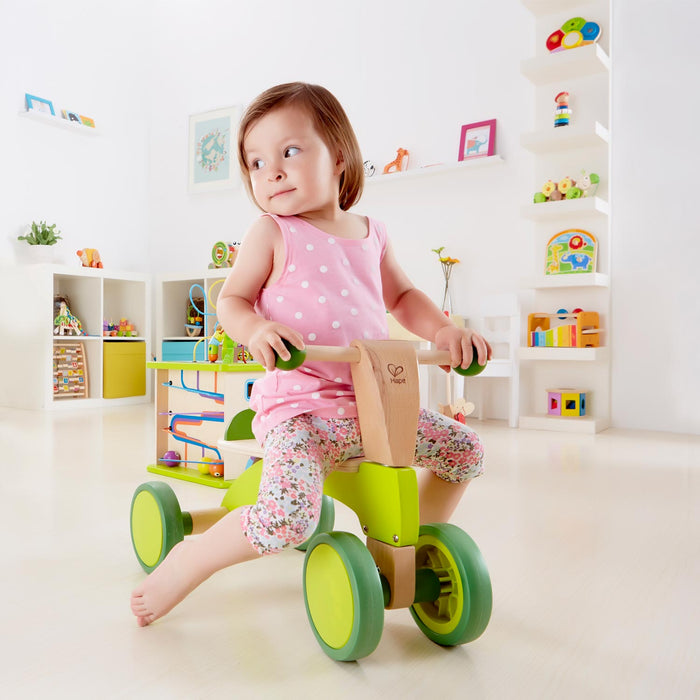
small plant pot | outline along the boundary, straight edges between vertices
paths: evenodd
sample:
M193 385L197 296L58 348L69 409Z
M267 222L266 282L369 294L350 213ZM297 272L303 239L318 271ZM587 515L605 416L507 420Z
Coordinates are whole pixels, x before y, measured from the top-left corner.
M33 245L21 244L16 247L18 263L27 265L53 263L57 262L57 255L56 246L52 245Z

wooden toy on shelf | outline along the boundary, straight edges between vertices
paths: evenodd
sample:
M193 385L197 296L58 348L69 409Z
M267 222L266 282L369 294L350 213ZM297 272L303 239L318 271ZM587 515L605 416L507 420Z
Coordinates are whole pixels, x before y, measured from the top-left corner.
M83 336L88 334L83 330L80 320L72 314L66 302L61 300L58 314L54 319L54 335L63 336L69 336L73 335L78 336Z
M383 173L385 174L389 174L393 172L400 172L408 169L409 151L399 147L395 160L384 166Z
M214 244L211 254L212 262L209 263L209 269L228 268L232 267L235 261L240 242L227 242L219 241Z
M597 42L600 37L601 31L600 25L595 22L587 21L581 17L575 17L566 21L561 27L550 34L546 41L547 50L551 53L566 50L588 45Z
M552 236L547 243L545 265L545 275L551 275L585 273L591 273L596 271L597 250L598 246L596 237L592 234L581 229L567 229Z
M569 106L569 92L563 91L556 95L555 100L556 107L554 121L554 127L560 127L569 125L572 112Z
M561 308L556 314L542 313L532 313L528 315L527 339L528 347L558 347L575 348L600 347L600 335L599 316L598 312L586 311L578 309L571 313ZM562 324L551 327L551 319L557 319L565 322ZM573 319L574 323L569 322Z
M577 181L572 178L567 176L556 182L550 179L545 182L539 191L534 194L533 199L534 203L554 202L564 200L576 199L595 196L600 180L598 175L594 173L587 174L585 170L582 170L582 177Z
M559 416L582 417L586 415L586 400L587 392L574 389L567 388L563 389L548 389L547 410L548 415Z
M87 362L84 343L59 342L54 344L53 351L53 393L55 398L71 397L76 398L86 398L88 394L88 385Z
M98 250L93 248L84 248L76 251L76 254L79 258L83 267L98 268L103 268L103 264Z

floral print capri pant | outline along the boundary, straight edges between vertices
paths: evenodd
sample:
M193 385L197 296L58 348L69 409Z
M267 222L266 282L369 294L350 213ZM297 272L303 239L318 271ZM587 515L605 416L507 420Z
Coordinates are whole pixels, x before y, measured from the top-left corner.
M265 439L264 464L257 503L241 509L241 525L247 539L260 554L269 554L303 543L315 530L320 517L324 481L327 475L346 460L360 456L362 452L358 418L324 418L302 413L269 430ZM466 481L483 474L483 449L479 438L464 425L433 411L421 409L418 424L415 466L427 468L444 481L457 483Z

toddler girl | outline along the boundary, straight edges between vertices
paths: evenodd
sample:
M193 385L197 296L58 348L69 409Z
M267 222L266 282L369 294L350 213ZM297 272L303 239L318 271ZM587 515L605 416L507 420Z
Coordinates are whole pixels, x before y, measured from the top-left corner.
M337 363L309 363L287 373L275 369L275 354L290 359L284 340L302 350L305 343L344 346L354 340L387 338L387 309L404 327L449 352L452 366L469 366L475 348L480 365L490 357L491 349L482 336L470 330L458 328L421 292L414 287L398 265L382 223L349 211L362 194L363 168L359 146L347 116L335 97L321 86L293 83L274 87L260 95L248 108L239 127L238 154L245 187L264 214L251 225L217 302L218 317L229 336L244 344L268 372L252 386L251 406L256 412L252 430L266 453L257 504L233 510L198 538L181 541L132 594L131 606L139 625L145 626L167 613L199 584L221 568L304 543L319 521L324 478L339 464L362 453L361 440L349 365ZM420 409L415 466L424 467L419 474L420 523L448 521L470 479L482 473L482 448L477 436L461 424L435 412Z

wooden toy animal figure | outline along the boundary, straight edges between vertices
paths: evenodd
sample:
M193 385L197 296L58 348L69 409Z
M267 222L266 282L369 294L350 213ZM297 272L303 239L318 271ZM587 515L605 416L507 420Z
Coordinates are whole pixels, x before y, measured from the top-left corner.
M101 261L100 255L97 249L85 248L77 251L76 254L80 259L83 267L103 268L103 265Z
M397 156L395 160L384 166L383 173L388 174L392 172L400 172L408 168L409 151L400 147L397 151ZM404 158L406 159L404 165Z

